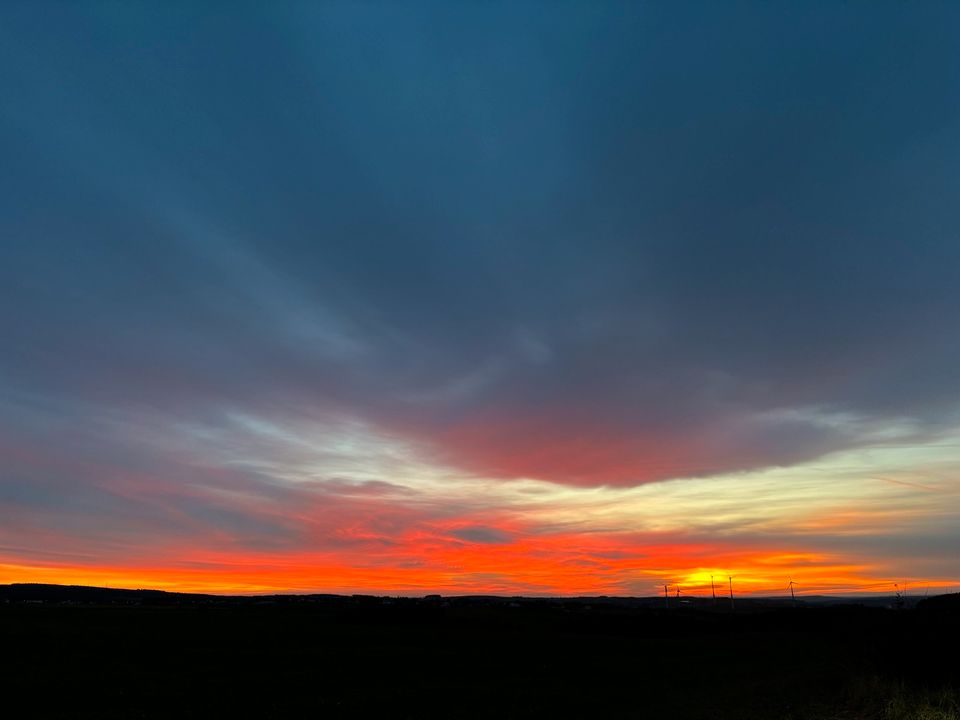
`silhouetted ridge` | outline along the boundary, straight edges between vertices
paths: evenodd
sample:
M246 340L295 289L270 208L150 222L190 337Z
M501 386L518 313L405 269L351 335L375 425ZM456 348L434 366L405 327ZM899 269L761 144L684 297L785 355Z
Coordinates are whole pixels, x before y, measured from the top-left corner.
M926 598L918 602L917 607L918 610L943 612L960 612L960 593L950 593Z
M214 596L198 594L174 593L160 590L146 589L123 589L87 586L44 584L12 584L0 586L0 599L23 602L35 601L46 602L89 602L143 601L158 602L191 598L209 598Z

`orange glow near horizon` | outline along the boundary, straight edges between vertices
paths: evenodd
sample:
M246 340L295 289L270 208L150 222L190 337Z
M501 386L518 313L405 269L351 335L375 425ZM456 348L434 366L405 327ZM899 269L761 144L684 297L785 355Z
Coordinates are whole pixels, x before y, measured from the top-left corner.
M661 594L665 584L682 595L711 596L711 576L723 596L732 575L735 595L787 595L791 579L798 594L894 593L894 582L936 593L956 586L956 563L947 540L953 536L960 491L952 481L952 457L937 456L937 447L838 456L809 465L624 486L568 484L533 478L497 480L435 465L399 441L352 428L337 434L318 428L266 428L249 421L277 447L275 455L245 456L253 441L228 446L220 457L207 445L174 456L179 471L157 476L144 472L115 473L100 465L78 466L88 476L88 498L65 518L39 505L7 514L0 526L0 583L57 583L233 594L332 592L395 595L448 594L652 596ZM11 468L69 477L78 467L14 449L4 455ZM923 470L923 484L911 482Z
M0 583L45 583L227 594L309 593L315 592L417 595L432 593L467 595L471 594L581 596L599 595L644 596L661 594L664 583L672 596L679 585L680 595L710 597L712 578L719 598L728 596L728 577L734 577L734 595L786 595L791 578L798 594L894 593L894 582L941 591L955 584L942 578L884 578L870 565L850 563L822 554L778 551L754 552L686 545L646 548L609 538L554 536L502 545L455 544L448 546L424 543L420 548L405 548L403 554L419 560L379 558L365 562L359 557L350 564L330 553L297 553L281 557L252 554L191 555L146 563L78 566L55 563L24 564L13 558L0 558Z

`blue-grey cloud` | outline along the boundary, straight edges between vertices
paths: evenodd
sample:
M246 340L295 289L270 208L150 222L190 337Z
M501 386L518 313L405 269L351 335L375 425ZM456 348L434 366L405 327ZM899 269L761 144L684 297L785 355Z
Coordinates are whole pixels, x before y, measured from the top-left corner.
M273 419L317 413L343 415L424 444L444 462L485 474L587 484L623 484L796 462L883 438L928 436L956 420L960 334L955 327L960 298L960 176L960 72L954 8L764 6L458 6L240 5L226 13L211 6L14 4L0 11L0 239L0 384L7 428L26 427L13 407L34 403L33 438L50 436L88 452L74 427L113 413L217 427L233 412ZM108 463L136 449L110 446Z
M501 544L510 542L511 539L509 535L496 528L480 526L469 526L451 530L450 534L458 538L472 543L489 544Z

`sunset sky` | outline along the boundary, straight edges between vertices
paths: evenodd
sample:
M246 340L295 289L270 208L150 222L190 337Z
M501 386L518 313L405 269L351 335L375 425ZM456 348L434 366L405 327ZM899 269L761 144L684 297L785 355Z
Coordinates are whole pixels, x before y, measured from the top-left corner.
M38 2L14 0L0 4L0 582L47 582L223 592L323 592L649 595L679 584L682 593L709 594L712 575L743 593L830 592L938 592L960 580L960 9L957 3L338 3Z

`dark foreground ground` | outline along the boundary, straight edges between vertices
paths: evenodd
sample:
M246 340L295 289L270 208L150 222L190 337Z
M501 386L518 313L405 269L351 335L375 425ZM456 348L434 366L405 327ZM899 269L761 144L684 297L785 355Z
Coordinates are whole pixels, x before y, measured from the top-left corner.
M324 596L246 600L142 594L111 596L30 593L0 587L0 696L4 707L25 707L16 717L108 718L250 717L528 718L533 717L630 718L882 718L887 720L960 718L960 614L949 597L904 610L862 607L743 604L735 612L707 603L662 608L648 601L538 601L475 599L392 600Z

